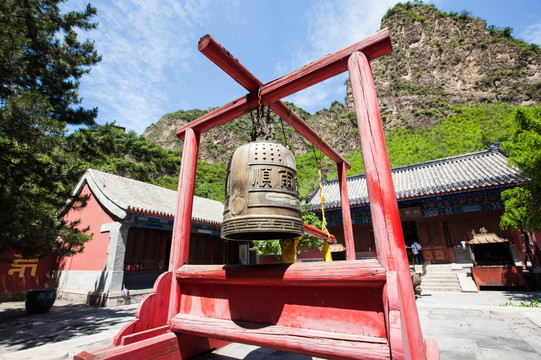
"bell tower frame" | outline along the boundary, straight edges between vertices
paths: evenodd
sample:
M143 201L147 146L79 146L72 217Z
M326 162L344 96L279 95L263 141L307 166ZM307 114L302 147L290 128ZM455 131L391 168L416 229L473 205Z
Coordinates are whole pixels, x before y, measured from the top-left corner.
M384 29L373 35L266 84L261 82L224 48L208 34L199 41L198 49L248 91L247 95L233 101L178 129L177 136L184 144L179 179L177 204L168 272L159 277L152 292L140 304L135 318L118 333L111 346L78 354L75 359L142 359L152 355L160 359L185 359L233 341L333 359L439 359L436 343L422 336L383 131L370 65L370 61L392 52L389 30ZM337 164L347 260L328 263L304 263L269 265L189 265L188 260L194 185L200 134L235 119L257 107L259 100ZM377 252L377 259L355 260L354 237L346 183L346 171L351 166L280 99L346 71L349 72L364 163Z

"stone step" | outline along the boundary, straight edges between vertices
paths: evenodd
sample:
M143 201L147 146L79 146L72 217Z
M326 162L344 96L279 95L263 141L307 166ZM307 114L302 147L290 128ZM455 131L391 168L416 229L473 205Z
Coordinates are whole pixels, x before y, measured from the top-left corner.
M428 274L424 276L423 275L422 279L430 279L443 280L452 281L457 280L458 282L458 278L456 274L442 274L434 275Z
M425 287L421 286L421 293L434 292L462 292L462 289L459 287Z
M455 279L457 278L457 274L449 273L436 273L438 274L431 273L427 273L427 274L422 277L425 278L444 278Z
M423 283L433 282L438 283L459 283L459 281L457 277L450 278L432 277L423 277L422 280Z
M422 277L421 286L421 290L425 292L439 291L448 292L460 292L462 291L459 280L456 274L450 271L446 272L442 272L438 271L437 273L429 272L424 276Z

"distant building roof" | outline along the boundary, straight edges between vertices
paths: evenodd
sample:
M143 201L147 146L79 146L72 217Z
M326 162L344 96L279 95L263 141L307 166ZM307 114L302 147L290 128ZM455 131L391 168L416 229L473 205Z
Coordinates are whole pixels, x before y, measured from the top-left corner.
M120 218L124 218L128 212L140 213L164 217L174 217L178 192L154 185L88 168L71 194L75 196L80 193L85 184L88 184L92 192L101 204L106 207L109 211ZM194 196L192 220L201 223L221 224L223 219L223 204L217 201Z
M491 147L490 149L483 151L399 167L391 169L397 200L401 200L459 192L511 185L517 185L525 181L521 176L518 169L509 165L503 153L495 147ZM347 177L348 194L351 206L365 205L369 203L365 174ZM323 183L324 207L331 209L340 207L340 197L338 180L331 180ZM318 187L309 197L308 205L310 210L316 210L321 207Z

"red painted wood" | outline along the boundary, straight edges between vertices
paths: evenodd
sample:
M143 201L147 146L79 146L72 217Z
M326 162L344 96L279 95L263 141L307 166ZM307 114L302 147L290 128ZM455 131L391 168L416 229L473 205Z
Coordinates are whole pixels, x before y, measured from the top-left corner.
M356 261L324 262L299 262L291 264L253 265L187 265L180 267L176 274L179 282L184 283L194 282L210 284L265 286L316 286L339 287L347 286L358 287L367 287L382 286L386 277L386 271L374 258Z
M168 323L168 309L172 279L174 278L172 272L165 272L159 276L154 285L152 292L143 299L136 310L135 319L131 321L122 328L115 337L113 341L113 345L120 345L124 337L143 331L154 328L163 326Z
M346 333L335 333L306 329L302 329L280 326L270 326L266 324L249 323L240 321L233 321L218 319L211 319L192 315L178 314L172 321L172 326L175 331L222 339L230 341L241 341L245 343L262 346L272 344L275 349L323 357L329 359L390 359L389 349L385 338L378 338L362 336L356 336Z
M386 315L386 319L389 344L393 355L393 359L405 359L404 346L404 341L402 331L402 317L400 305L400 296L398 292L398 284L396 271L387 271L387 281L383 291L383 297Z
M201 38L198 44L198 50L230 76L242 86L250 92L257 90L262 84L257 78L234 57L220 44L211 36L207 34Z
M262 103L266 104L277 99L281 99L339 74L347 70L347 61L351 54L358 51L364 53L371 61L392 51L392 47L389 34L389 30L386 28L360 41L311 63L303 67L269 83L262 88Z
M223 47L209 35L205 35L199 42L198 49L206 56L228 74L236 81L250 92L255 92L263 83L259 80ZM281 100L278 100L270 105L271 109L308 140L316 146L333 161L346 164L347 170L352 166L338 153L333 149L311 128Z
M128 345L140 341L167 333L170 329L170 325L164 325L164 326L152 328L148 330L137 332L133 334L129 335L123 336L120 341L120 345Z
M518 266L475 266L471 268L473 278L478 288L482 286L517 287L528 288L527 284L524 278L522 268Z
M180 265L188 263L191 228L191 222L193 206L193 199L198 150L200 138L200 134L191 129L187 129L185 138L177 193L177 202L173 229L170 260L169 263L169 271L175 271ZM169 305L169 319L178 312L179 296L180 291L176 279L172 278L171 291Z
M335 332L366 336L387 337L382 302L382 287L385 281L381 276L385 271L374 260L325 263L304 263L248 266L244 265L185 265L180 268L177 275L182 291L179 313L218 319L246 321L304 329Z
M388 29L383 29L377 33L308 65L300 69L264 85L261 88L261 104L267 105L322 81L339 74L347 70L347 60L354 51L364 51L371 60L390 53L392 49ZM197 132L202 133L236 118L249 111L257 105L258 99L256 95L252 93L249 100L244 96L209 113L177 130L177 137L183 141L186 129L191 128Z
M247 286L235 284L228 285L200 283L182 282L183 290L179 313L206 317L210 318L260 323L323 331L347 333L358 335L380 337L386 337L385 321L381 301L381 288L373 287L328 287L323 285L310 287L296 286L283 287L277 286ZM272 343L267 345L272 348Z
M380 116L374 84L368 59L363 53L355 52L349 59L348 64L351 84L358 124L368 189L371 213L378 258L384 267L391 271L396 270L397 274L401 309L405 321L401 324L404 338L409 343L404 347L411 352L411 357L415 359L425 359L422 336L409 269L409 265L404 242L396 199Z
M354 243L353 230L349 200L347 187L347 183L346 168L344 163L337 163L338 177L339 184L340 190L341 202L342 216L343 222L344 238L346 249L346 260L355 260L355 247Z
M94 350L91 352L84 351L74 356L74 360L96 360L100 359L119 360L146 360L150 359L163 360L180 360L187 359L182 357L178 342L177 337L174 333L166 333L132 344L125 346L109 346Z
M326 233L321 230L314 227L308 224L304 223L304 232L308 234L316 237L323 240L327 240L330 235L330 242L334 242L336 240L335 236L331 234L327 235Z
M175 220L173 227L171 250L171 255L169 265L169 271L175 271L180 265L188 263L189 253L189 245L193 204L193 196L197 163L197 158L200 138L200 134L188 128L184 142L181 166L179 176L179 180L177 193L178 195L176 207Z
M237 118L249 112L257 106L257 98L253 98L249 101L246 97L241 97L212 111L176 130L177 139L184 140L185 132L190 128L200 133L203 133Z
M313 144L332 160L338 163L343 163L347 169L351 169L351 164L337 152L311 128L297 114L290 110L288 106L282 101L276 101L270 104L270 108L279 116L290 125L305 138Z

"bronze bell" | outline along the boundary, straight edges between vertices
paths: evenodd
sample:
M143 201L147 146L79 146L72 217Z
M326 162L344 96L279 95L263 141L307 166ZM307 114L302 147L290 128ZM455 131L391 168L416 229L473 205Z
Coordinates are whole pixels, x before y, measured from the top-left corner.
M271 141L256 141L241 146L237 148L230 160L227 175L225 195L224 220L222 225L221 234L222 238L229 240L267 240L295 238L304 235L304 224L301 214L296 165L293 154L281 144Z

